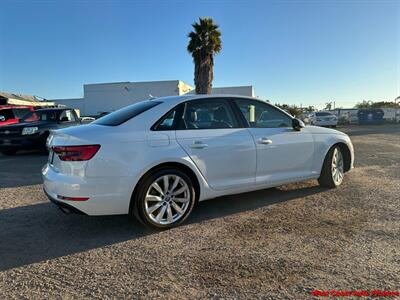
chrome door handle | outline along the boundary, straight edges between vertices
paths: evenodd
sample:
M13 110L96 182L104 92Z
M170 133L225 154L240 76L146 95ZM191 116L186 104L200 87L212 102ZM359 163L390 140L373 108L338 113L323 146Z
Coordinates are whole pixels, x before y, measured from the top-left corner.
M192 143L189 147L193 149L203 149L208 147L209 146L201 141L194 141L193 144Z
M260 144L272 144L272 140L265 137L261 138L258 140L259 145Z

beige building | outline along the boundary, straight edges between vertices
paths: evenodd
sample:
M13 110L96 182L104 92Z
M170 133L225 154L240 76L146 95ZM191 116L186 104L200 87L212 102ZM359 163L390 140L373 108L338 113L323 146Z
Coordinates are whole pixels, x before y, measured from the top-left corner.
M54 102L50 101L42 101L37 98L37 97L30 95L13 94L13 93L0 92L0 105L13 105L34 106L38 106L42 107L47 106L54 106L55 104Z

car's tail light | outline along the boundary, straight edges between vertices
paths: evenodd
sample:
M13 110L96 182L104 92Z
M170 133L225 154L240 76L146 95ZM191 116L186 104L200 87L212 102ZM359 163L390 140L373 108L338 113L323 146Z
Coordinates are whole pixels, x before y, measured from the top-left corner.
M52 149L58 156L62 161L84 161L89 160L96 154L100 147L100 145L83 145L81 146L56 146L52 147Z

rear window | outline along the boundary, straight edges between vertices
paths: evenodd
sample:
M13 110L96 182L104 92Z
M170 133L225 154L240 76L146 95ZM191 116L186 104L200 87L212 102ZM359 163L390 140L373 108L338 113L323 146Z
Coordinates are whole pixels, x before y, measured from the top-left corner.
M148 110L163 102L149 100L133 104L118 110L102 117L91 123L94 124L110 126L116 126L121 124Z

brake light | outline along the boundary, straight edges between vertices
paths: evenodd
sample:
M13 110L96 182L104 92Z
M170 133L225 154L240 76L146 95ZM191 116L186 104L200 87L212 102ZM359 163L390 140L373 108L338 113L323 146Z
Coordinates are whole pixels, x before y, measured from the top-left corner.
M100 145L83 145L81 146L56 146L52 147L52 149L58 156L62 161L85 161L89 160L96 154L100 147Z

